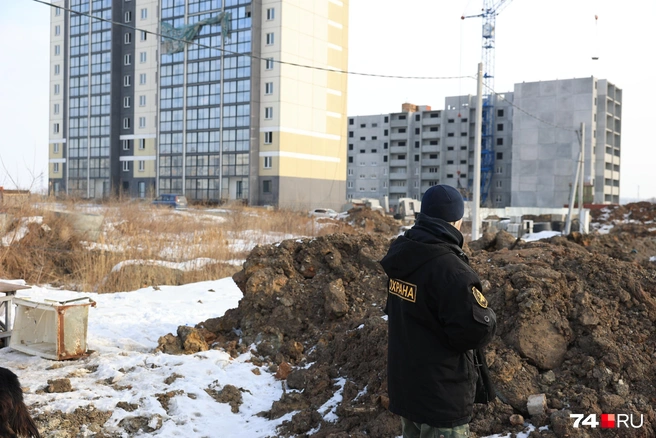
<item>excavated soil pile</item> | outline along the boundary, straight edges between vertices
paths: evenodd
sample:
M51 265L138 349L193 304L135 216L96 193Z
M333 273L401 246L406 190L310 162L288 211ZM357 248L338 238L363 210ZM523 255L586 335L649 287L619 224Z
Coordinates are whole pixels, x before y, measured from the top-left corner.
M472 429L477 436L522 431L521 414L535 426L548 426L530 436L561 437L656 437L656 339L656 267L591 251L603 236L586 237L587 247L578 240L561 237L541 242L515 244L515 238L502 232L471 243L471 264L483 279L485 294L498 316L498 333L486 353L499 398L489 405L476 405ZM228 311L223 317L205 321L192 328L179 328L177 336L168 335L160 340L160 351L189 353L209 348L224 348L235 356L252 348L253 364L285 381L286 393L262 415L274 419L290 412L297 412L279 428L279 436L356 437L387 437L400 436L400 420L387 411L386 374L387 323L384 317L386 278L378 262L387 251L389 240L371 235L332 235L314 239L257 247L234 278L244 295L237 308ZM643 427L611 430L585 426L575 429L570 414L605 413L633 415L633 423ZM527 399L541 393L546 401L543 410L527 410ZM339 404L330 403L335 395L341 396Z
M348 211L348 216L347 220L355 229L362 229L367 232L374 232L386 235L394 235L398 233L402 225L401 221L397 220L392 217L373 210L367 207L354 207Z

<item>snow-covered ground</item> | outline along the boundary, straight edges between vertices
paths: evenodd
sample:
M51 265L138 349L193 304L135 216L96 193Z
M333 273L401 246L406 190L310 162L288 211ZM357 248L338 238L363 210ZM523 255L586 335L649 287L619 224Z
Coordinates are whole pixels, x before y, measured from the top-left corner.
M154 352L159 337L176 331L179 325L194 325L206 319L223 315L226 310L237 306L242 294L231 278L178 286L161 286L159 290L147 288L129 292L109 294L82 293L38 287L19 291L16 295L38 301L51 300L62 301L84 297L92 298L98 305L89 308L87 344L91 354L83 359L57 362L26 354L7 348L0 349L0 364L13 370L19 377L23 387L29 388L25 394L26 403L43 412L63 411L68 414L81 406L92 404L99 410L114 412L104 427L107 432L121 432L119 421L132 417L161 418L163 423L159 429L138 436L179 437L261 437L276 436L276 427L292 417L293 412L273 421L255 415L271 408L272 403L281 397L284 385L264 368L255 373L256 366L249 362L249 352L234 359L224 352L212 350L189 355L177 356ZM204 389L220 390L228 383L242 389L243 402L238 413L232 413L229 405L216 402ZM42 391L49 379L69 378L73 388L72 392L48 393ZM341 400L341 389L320 410L326 420L335 421L335 408ZM155 395L180 390L171 400L169 411L164 410ZM120 401L138 405L136 411L128 412L116 406ZM165 380L175 374L181 376L168 385ZM345 382L337 380L336 384L341 387ZM517 437L528 437L528 432Z

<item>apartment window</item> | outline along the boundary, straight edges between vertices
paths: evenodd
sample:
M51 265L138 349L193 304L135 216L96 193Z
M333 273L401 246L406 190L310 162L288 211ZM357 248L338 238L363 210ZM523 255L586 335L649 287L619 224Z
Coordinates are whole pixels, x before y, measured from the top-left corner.
M384 118L384 123L388 123L389 122L389 118L390 117L386 116Z
M438 118L440 117L440 113L438 112L436 113L430 113L430 118Z
M415 128L415 134L418 135L420 134L420 128Z
M54 94L56 95L60 94L60 86L59 84L55 84L54 87Z
M146 84L146 73L141 73L139 77L139 81L140 85L142 85Z
M388 149L388 143L386 142L384 142L383 147L384 149Z
M58 64L57 63L54 67L54 73L55 75L59 75L60 73L60 65Z
M377 136L372 136L371 140L372 139L373 140L377 140Z
M347 188L351 189L354 188L354 182L352 181L348 181L347 184Z
M58 123L54 123L53 126L53 133L57 134L58 133L60 132L60 124Z
M61 51L61 46L59 45L55 45L54 49L54 53L56 56L60 55Z
M448 148L447 146L447 151L453 151L454 149L454 147L453 146L449 146Z
M454 137L454 133L447 133L447 137Z
M360 148L359 153L361 153L361 154L366 152L366 150L365 149L361 149Z
M496 159L498 160L502 160L503 158L503 153L501 152L497 152L496 155Z
M406 120L406 116L404 115L399 115L398 119L401 120Z
M420 114L416 114L415 117L415 121L420 121L421 117Z
M433 160L438 158L438 154L430 154L429 157L429 159Z
M360 128L366 128L366 123L362 123L361 125L360 123Z
M503 172L503 167L501 166L497 166L495 170L495 173L498 174L502 174Z
M142 8L140 11L141 20L143 20L147 19L147 8Z
M53 153L57 154L58 152L59 154L60 148L59 143L54 143L53 146Z
M55 10L55 16L60 16L61 14L61 9L58 7L56 7Z
M467 132L461 132L461 136L463 137L467 136Z
M268 8L266 11L266 20L269 21L273 20L275 17L275 9L273 8Z
M465 178L467 177L466 173L461 173L460 176L460 178Z
M496 143L498 146L502 146L503 144L503 138L498 138L496 139Z
M372 127L376 127L379 125L376 123L372 123Z
M406 133L406 128L399 128L398 133Z
M266 83L265 84L265 93L266 95L270 95L273 94L273 82L268 82Z
M130 146L129 140L122 140L122 142L123 150L125 151L129 150Z
M353 162L353 157L351 156L349 157L348 158L348 163L353 163L354 161Z
M371 149L371 153L377 153L377 149Z
M140 63L145 63L147 60L147 52L143 51L145 52L140 52Z
M502 195L496 195L495 198L495 202L497 203L501 203L502 201Z
M430 167L429 169L429 173L438 173L438 168L436 167Z
M146 117L139 117L139 128L145 128L146 126Z
M495 184L496 188L502 188L502 180L497 180Z
M272 167L272 158L274 157L264 157L264 162L263 167L266 169L271 169Z
M352 144L348 144L348 149L349 151L353 151L354 149L354 145Z
M270 180L263 180L263 193L271 193L272 181Z
M266 59L265 68L267 70L272 70L274 66L274 62L273 58L268 58Z
M349 125L354 125L354 119L349 119Z
M366 137L362 136L364 137L360 137L361 142L362 141L365 141L366 139Z
M267 144L272 144L273 137L273 133L271 132L265 132L264 135L264 143Z
M468 120L467 118L461 118L461 122L465 123L469 121Z
M383 188L387 188L388 186L388 185L387 181L383 181Z
M439 126L434 126L429 128L430 132L435 132L439 131Z
M430 142L429 140L429 145L439 145L439 140L431 140Z
M144 106L146 105L146 96L144 95L140 95L139 98L139 106L143 107Z
M383 162L388 162L388 157L389 156L385 155L383 157Z
M446 177L449 178L453 178L453 174L447 174Z
M128 32L124 36L124 43L127 44L131 44L132 40L132 34Z
M405 160L406 158L405 154L399 154L398 157L399 160Z
M416 149L417 148L420 148L420 143L419 141L415 141L414 145Z
M273 117L273 107L265 107L265 119L272 119Z
M125 129L129 129L131 124L130 122L130 118L124 118L123 121L123 128Z
M448 121L447 119L448 123L453 123L456 121L453 119L448 119Z
M122 169L125 173L126 172L130 170L129 161L123 161L122 164Z
M59 163L53 163L53 172L55 173L59 173Z
M124 108L130 108L131 100L132 99L128 96L125 96L127 97L124 97L124 102L123 104Z
M384 131L384 136L388 136L389 134L389 132L386 128Z
M348 176L353 176L354 174L354 169L350 168L352 169L348 169Z
M447 160L447 164L449 165L454 164L454 161L452 160Z
M359 166L366 166L366 162L365 161L361 161L360 163L359 161ZM361 177L363 177L362 174Z
M460 164L467 164L467 160L460 160Z
M54 31L55 29L55 36L59 36L61 32L61 27L60 25L56 25Z
M129 75L125 75L124 78L124 86L126 87L131 86L131 76Z
M420 160L420 156L417 154L414 155L414 160L415 162L419 162Z
M464 146L464 145L460 147L460 150L467 150L467 146Z
M126 13L125 11L124 19L125 23L128 23L132 21L132 13L131 11L127 11Z
M147 39L147 32L145 31L141 31L140 36L140 40L142 41L146 41Z
M354 133L353 131L349 131L349 138L353 138L354 137Z
M144 139L139 139L138 148L141 150L145 150L145 144L146 140Z
M266 45L273 45L274 43L274 33L271 32L266 34Z
M131 65L131 56L130 54L126 54L124 57L124 65Z
M504 125L502 123L498 123L500 124L497 124L497 131L503 131L504 129Z
M498 109L497 112L497 117L503 117L504 115L504 110L502 109Z
M145 161L143 160L139 160L138 163L138 171L140 172L144 172L145 170Z

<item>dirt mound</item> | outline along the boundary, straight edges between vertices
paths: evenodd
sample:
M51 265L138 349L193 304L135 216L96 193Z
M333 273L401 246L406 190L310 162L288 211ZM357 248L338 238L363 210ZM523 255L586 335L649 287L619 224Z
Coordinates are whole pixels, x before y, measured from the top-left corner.
M378 211L375 211L367 207L354 207L348 211L348 217L347 221L355 228L362 229L367 232L376 232L385 235L390 236L398 234L402 225L401 221L397 220Z
M592 221L604 224L609 224L621 222L628 222L653 223L656 219L656 204L644 201L622 205L614 205L595 210L591 210L591 217Z
M519 243L509 250L510 239L500 234L472 244L471 264L481 277L487 297L498 316L499 331L486 353L499 398L490 405L477 405L471 428L477 436L521 431L522 427L512 414L522 414L535 426L549 426L536 436L600 437L602 430L585 427L574 429L569 413L584 414L599 413L632 414L637 424L642 415L642 428L603 432L603 436L647 437L656 435L656 413L652 407L656 400L656 270L650 266L592 251L602 236L586 237L587 246L575 236L554 238L547 242ZM389 247L388 239L369 235L332 235L304 241L285 241L277 245L257 247L249 256L242 270L233 277L244 294L238 308L230 310L222 317L201 322L195 329L178 330L179 337L163 337L159 348L165 350L172 345L181 350L198 351L199 345L225 349L235 355L252 349L252 363L286 381L286 393L262 416L277 418L292 411L297 413L280 427L279 436L385 437L401 435L399 418L389 413L386 380L387 323L384 314L386 277L378 263ZM527 409L528 397L544 393L547 407L542 413Z

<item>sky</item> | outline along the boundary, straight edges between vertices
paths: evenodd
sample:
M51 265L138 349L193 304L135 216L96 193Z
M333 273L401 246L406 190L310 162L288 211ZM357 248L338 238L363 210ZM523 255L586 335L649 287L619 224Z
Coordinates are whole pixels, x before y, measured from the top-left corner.
M656 147L651 131L651 108L656 100L656 89L650 86L653 60L648 54L656 12L656 2L599 0L507 0L496 20L495 92L513 91L514 83L588 77L606 79L623 90L622 132L621 201L656 197L656 186L651 179L651 171L656 162ZM388 75L450 77L475 76L481 57L481 18L459 19L463 15L475 15L481 12L482 0L437 1L433 0L408 0L402 3L390 0L350 0L349 71ZM47 184L49 15L48 7L29 0L3 0L0 6L0 61L0 186L42 189ZM400 110L402 103L409 102L441 109L446 96L476 93L476 82L473 78L430 80L390 79L351 75L349 79L348 115L382 114Z

